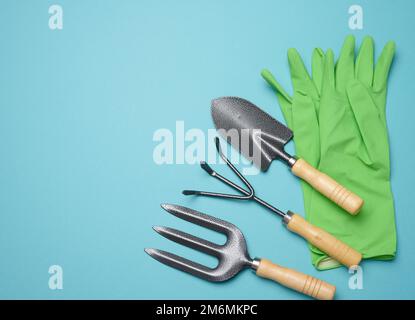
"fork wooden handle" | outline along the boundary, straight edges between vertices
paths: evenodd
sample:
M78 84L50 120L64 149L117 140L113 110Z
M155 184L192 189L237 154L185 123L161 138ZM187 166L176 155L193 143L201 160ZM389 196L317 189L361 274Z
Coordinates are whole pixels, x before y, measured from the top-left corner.
M308 275L299 272L292 269L285 268L273 263L270 261L265 259L261 259L257 268L256 274L261 277L273 280L287 287L312 297L321 300L333 300L336 288L336 287L328 283Z
M329 233L311 224L299 215L288 212L291 216L287 223L287 229L300 235L313 245L340 263L350 268L351 266L358 265L362 259L362 255L357 251L346 244L339 240Z
M291 169L294 174L308 183L315 189L352 215L356 215L363 206L364 202L360 197L344 187L327 175L321 172L309 164L303 159L298 159L292 167Z

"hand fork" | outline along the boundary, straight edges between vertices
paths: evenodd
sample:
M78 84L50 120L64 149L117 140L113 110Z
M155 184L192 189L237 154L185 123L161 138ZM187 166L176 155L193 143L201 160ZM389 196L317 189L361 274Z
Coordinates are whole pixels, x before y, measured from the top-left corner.
M257 275L261 277L273 280L282 285L317 299L326 300L332 300L335 292L335 286L313 277L304 274L297 271L279 266L266 259L250 258L244 236L236 226L228 222L185 207L163 203L162 208L177 217L190 222L226 235L228 239L224 245L219 245L178 230L166 227L154 227L154 230L163 236L173 241L215 257L220 261L215 268L211 268L168 252L156 249L144 249L150 256L162 263L206 280L214 282L220 282L225 281L233 277L242 270L249 267L255 270Z

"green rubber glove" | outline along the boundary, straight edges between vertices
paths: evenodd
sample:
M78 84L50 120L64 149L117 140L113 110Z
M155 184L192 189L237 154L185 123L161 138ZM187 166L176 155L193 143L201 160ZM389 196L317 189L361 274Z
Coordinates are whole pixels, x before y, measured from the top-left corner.
M351 35L345 41L339 58L335 66L333 53L330 49L325 56L320 48L314 51L312 62L312 78L308 73L298 53L291 48L288 53L288 57L294 90L294 94L292 98L286 93L268 71L263 71L262 75L275 90L287 123L294 132L294 140L297 154L363 198L366 202L358 216L350 215L302 181L306 217L310 222L324 229L362 253L365 259L390 260L396 255L396 234L393 199L390 183L389 147L385 113L388 74L394 56L395 46L393 42L388 42L374 68L373 41L370 37L364 39L356 60L354 52L355 40ZM316 268L323 270L338 267L338 263L311 245L312 261Z

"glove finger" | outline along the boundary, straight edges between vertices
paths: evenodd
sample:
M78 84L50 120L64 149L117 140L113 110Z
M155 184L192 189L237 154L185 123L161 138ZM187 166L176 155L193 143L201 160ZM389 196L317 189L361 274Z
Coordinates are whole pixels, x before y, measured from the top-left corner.
M333 52L330 48L326 53L324 63L324 71L322 85L322 92L319 109L318 116L320 127L321 134L320 134L322 138L320 142L322 151L325 147L327 138L329 137L329 133L332 129L333 123L335 123L334 120L341 110L338 110L338 105L334 99L332 98L336 96L335 93L334 62L334 56Z
M334 55L333 50L329 49L326 54L324 61L324 69L322 85L322 91L324 95L324 91L329 90L333 90L335 87L334 65Z
M313 97L317 97L317 91L304 64L302 59L297 50L292 48L288 50L288 58L293 86L295 91L300 91Z
M292 129L292 100L291 96L287 93L274 77L271 72L264 68L261 73L262 76L265 80L276 92L280 107L285 119L287 126Z
M321 48L317 48L313 50L312 61L312 79L317 90L318 94L321 94L321 89L324 70L324 52Z
M384 147L388 145L386 128L378 110L372 98L364 85L358 81L354 81L347 89L347 95L361 135L368 154L372 163L378 163L384 158L383 155L388 148Z
M354 61L355 53L354 55L355 47L355 38L351 35L346 37L341 51L340 56L337 62L335 74L336 76L336 86L339 91L345 92L347 87L348 83L354 79Z
M272 87L279 93L288 101L286 102L292 103L292 99L291 97L283 88L278 82L269 70L265 69L264 68L261 72L261 75L268 84Z
M387 87L386 85L390 69L392 63L394 58L396 45L394 41L389 41L384 48L378 61L375 67L373 88L375 92L378 92Z
M292 107L292 122L297 156L303 158L313 166L317 166L319 161L320 155L319 128L317 115L313 100L309 96L305 95L301 92L295 92L294 95Z
M374 48L373 39L367 35L364 39L360 48L359 53L357 57L355 74L357 79L363 84L367 86L372 86L373 82L373 77L374 55Z

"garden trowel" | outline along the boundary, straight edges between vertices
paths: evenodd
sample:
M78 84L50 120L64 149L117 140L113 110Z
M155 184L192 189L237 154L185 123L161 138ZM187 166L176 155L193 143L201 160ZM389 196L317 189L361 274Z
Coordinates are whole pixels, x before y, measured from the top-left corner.
M310 165L303 159L298 159L284 151L285 144L291 140L293 136L292 131L287 127L260 109L252 103L244 99L237 97L223 97L212 100L212 115L216 128L221 136L225 139L246 158L252 161L254 165L263 171L267 170L274 159L278 159L287 164L291 169L294 174L307 182L315 189L348 212L353 215L357 214L363 205L363 200L358 196L341 185L333 179Z

